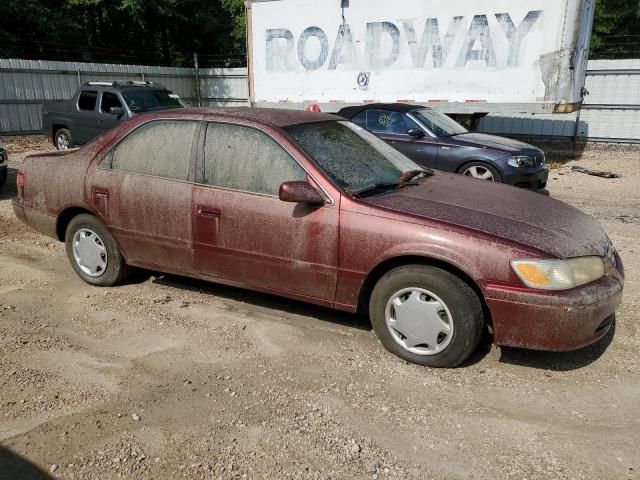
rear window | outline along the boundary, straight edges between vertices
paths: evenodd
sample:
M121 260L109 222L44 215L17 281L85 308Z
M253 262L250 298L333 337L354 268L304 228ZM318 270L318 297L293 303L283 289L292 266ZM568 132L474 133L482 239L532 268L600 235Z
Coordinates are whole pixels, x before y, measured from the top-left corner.
M181 100L179 96L168 90L138 89L140 90L133 90L121 91L122 95L129 109L134 113L139 113L157 110L161 110L183 108L187 107L186 103Z

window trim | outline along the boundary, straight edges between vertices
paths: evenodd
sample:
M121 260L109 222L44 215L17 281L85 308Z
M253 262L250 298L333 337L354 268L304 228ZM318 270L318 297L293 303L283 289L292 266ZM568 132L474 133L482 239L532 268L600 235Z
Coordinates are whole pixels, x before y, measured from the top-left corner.
M96 168L103 170L119 172L129 174L174 181L184 183L195 184L196 165L197 161L196 156L200 137L202 133L202 122L200 119L176 118L159 118L157 119L151 119L142 123L125 133L116 143L112 145L106 153L97 161ZM189 122L198 124L194 132L189 159L188 178L184 180L164 176L154 175L146 173L134 172L118 169L112 167L113 155L116 148L137 130L154 122ZM111 160L108 168L102 165L102 161L111 155Z
M264 197L279 198L279 195L268 194L237 189L204 183L204 178L206 139L206 133L208 129L208 124L212 123L250 128L264 134L277 144L298 165L323 193L326 200L324 206L335 206L335 201L322 184L309 170L306 166L302 164L293 152L275 138L267 131L254 125L251 125L224 120L202 120L202 136L199 154L196 164L196 172L194 184L200 186L228 191L237 192ZM289 138L285 131L283 135Z

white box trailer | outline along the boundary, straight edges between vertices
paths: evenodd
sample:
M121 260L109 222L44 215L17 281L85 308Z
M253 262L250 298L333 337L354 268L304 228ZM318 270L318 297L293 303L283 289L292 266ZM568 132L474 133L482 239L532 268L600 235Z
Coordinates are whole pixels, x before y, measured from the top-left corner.
M595 5L594 0L246 0L247 16L250 101L255 107L307 108L315 103L324 111L336 111L343 106L377 102L401 102L425 104L449 114L463 115L495 113L565 113L579 109L582 101Z

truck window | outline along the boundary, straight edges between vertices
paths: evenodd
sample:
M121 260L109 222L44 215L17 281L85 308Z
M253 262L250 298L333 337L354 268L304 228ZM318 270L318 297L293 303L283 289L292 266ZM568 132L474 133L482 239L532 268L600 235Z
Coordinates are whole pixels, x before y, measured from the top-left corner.
M195 133L199 123L194 121L152 121L134 130L115 147L111 161L111 169L188 181L192 145Z
M113 93L109 92L103 92L101 100L101 105L100 110L104 113L109 113L110 108L115 107L123 108L118 96Z
M94 111L95 109L98 93L97 91L83 91L80 95L78 102L78 109L85 111Z
M294 159L274 140L264 133L252 128L236 125L209 123L206 136L205 157L205 182L209 185L250 192L277 196L281 184L288 181L306 180L306 173Z
M122 95L130 110L135 113L149 112L149 111L170 109L183 108L188 107L177 95L168 90L145 89L128 90L122 91Z

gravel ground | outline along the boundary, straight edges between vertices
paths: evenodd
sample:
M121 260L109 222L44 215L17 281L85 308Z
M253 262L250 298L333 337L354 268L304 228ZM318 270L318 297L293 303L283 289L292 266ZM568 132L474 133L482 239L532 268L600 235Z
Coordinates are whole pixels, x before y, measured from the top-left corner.
M133 478L424 479L637 479L640 471L640 340L638 322L640 315L640 198L639 149L593 146L582 152L582 158L552 171L550 194L590 213L606 228L626 263L627 284L615 331L593 346L574 353L553 354L487 346L459 370L433 370L410 365L387 353L378 343L366 319L278 298L172 276L142 275L126 286L102 290L83 283L69 267L61 244L30 231L15 219L9 200L16 190L9 183L0 193L0 478ZM27 150L50 148L44 139L6 139L11 157L10 182L15 180L15 167ZM608 180L569 171L572 164L618 172L623 178Z

